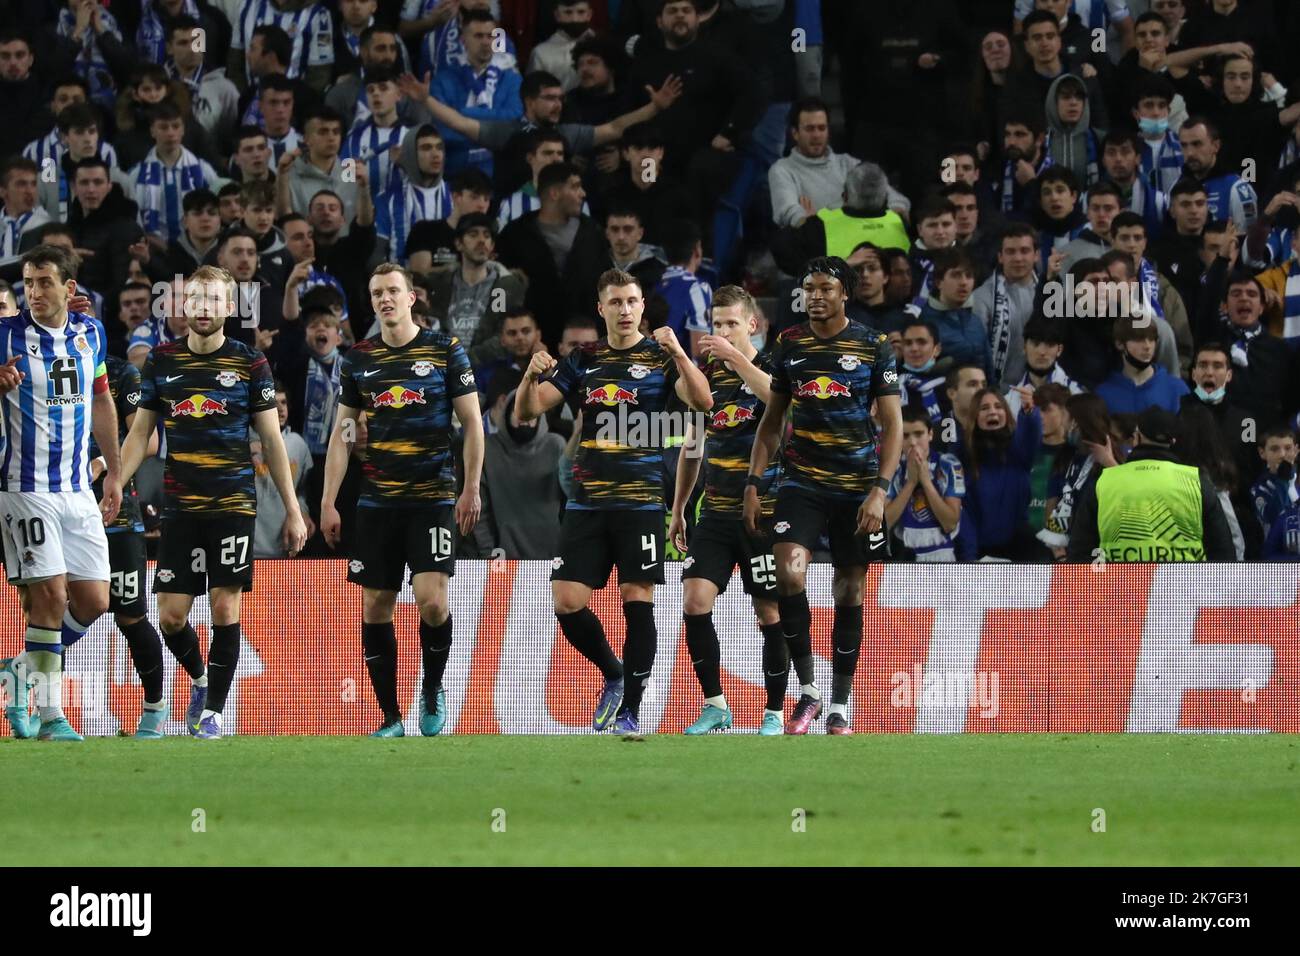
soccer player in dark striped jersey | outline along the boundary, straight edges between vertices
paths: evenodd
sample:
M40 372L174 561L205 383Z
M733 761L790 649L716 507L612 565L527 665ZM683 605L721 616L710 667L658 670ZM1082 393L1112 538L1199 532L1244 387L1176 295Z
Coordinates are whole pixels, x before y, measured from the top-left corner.
M566 639L602 672L604 682L593 720L593 729L639 737L639 706L654 660L657 638L653 610L654 584L663 583L664 508L662 474L662 415L673 393L695 411L709 411L713 402L707 379L685 352L670 328L661 327L648 339L639 330L645 305L643 291L634 276L612 268L599 277L596 294L607 333L606 339L578 347L559 363L546 352L535 353L516 393L516 413L521 422L530 422L568 398L582 410L581 438L572 469L579 490L567 504L551 578L555 612ZM614 655L598 617L588 607L593 590L606 586L613 566L617 566L626 627L623 662Z
M223 334L224 324L236 311L237 283L226 270L202 265L185 282L183 307L188 319L187 337L154 348L141 373L141 397L133 425L123 445L123 478L130 479L142 461L161 417L168 446L164 479L164 511L154 588L158 596L159 622L165 643L194 682L185 721L191 734L204 740L221 737L221 716L235 673L241 646L239 617L242 593L251 590L253 573L252 544L256 519L255 476L249 443L250 424L259 433L266 463L287 511L283 531L286 550L292 557L300 551L307 537L280 431L274 385L266 358L260 352ZM209 594L212 622L208 665L205 671L197 635L188 620L195 596Z
M887 535L883 516L891 479L900 459L902 444L901 404L895 356L886 334L846 319L845 306L852 296L856 274L840 257L825 257L810 261L801 286L809 321L783 330L773 351L771 395L753 444L744 508L745 525L755 533L763 511L758 486L781 439L788 410L792 428L783 453L783 475L775 509L773 535L780 620L803 691L785 728L787 734L805 734L822 710L821 694L815 682L810 633L810 611L805 589L806 569L822 532L828 533L834 575L833 686L827 733L850 734L848 706L862 638L864 581L867 563L887 555ZM872 406L881 423L880 434L872 418Z
M713 392L714 408L704 419L703 435L696 422L691 422L678 464L669 537L680 551L687 551L685 511L690 503L703 456L705 471L704 497L699 521L693 529L682 574L686 639L693 666L705 698L703 712L684 732L692 736L729 728L733 718L720 685L721 650L711 615L717 598L726 589L734 568L739 566L744 592L751 598L763 637L762 661L768 700L759 732L764 735L781 735L788 668L787 646L779 622L770 529L779 466L774 457L759 484L764 521L761 535L753 538L744 527L742 509L753 441L770 393L770 356L756 350L750 339L757 327L757 305L750 294L738 286L724 286L715 293L711 315L712 333L699 339L699 351L709 358L703 370Z
M449 580L455 569L455 532L468 537L480 516L479 492L485 442L474 374L465 351L457 337L419 327L410 312L416 298L409 273L399 265L386 262L375 269L369 284L371 302L380 327L379 334L358 343L342 360L340 401L326 459L320 528L331 547L339 544L341 520L335 504L361 414L365 413L369 439L356 515L356 540L349 562L348 580L363 587L362 643L365 661L384 719L372 737L397 737L405 734L397 687L397 648L393 622L396 600L409 564L413 593L419 609L424 684L417 703L420 734L434 737L444 728L449 711L442 681L452 642L453 629L448 600ZM459 421L464 437L464 484L457 498L452 439L452 414Z

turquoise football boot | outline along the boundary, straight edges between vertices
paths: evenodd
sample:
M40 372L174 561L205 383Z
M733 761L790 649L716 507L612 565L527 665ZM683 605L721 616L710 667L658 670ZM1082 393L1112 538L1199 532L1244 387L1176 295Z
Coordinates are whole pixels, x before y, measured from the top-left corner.
M165 703L161 710L146 709L142 711L141 717L134 735L135 739L145 740L162 739L164 735L163 729L169 714L169 705Z
M54 720L41 722L38 734L38 740L45 741L71 741L78 742L83 741L83 737L75 731L65 717L60 717Z
M706 704L699 718L684 730L685 735L704 735L714 731L721 731L731 728L733 720L730 709L719 708L713 705Z
M420 695L419 704L419 728L422 736L437 736L443 729L446 721L447 707L445 690L440 686L437 692L435 704L436 710L432 713L428 712L423 694Z
M782 715L768 711L765 711L759 730L759 735L766 736L784 735L784 725Z

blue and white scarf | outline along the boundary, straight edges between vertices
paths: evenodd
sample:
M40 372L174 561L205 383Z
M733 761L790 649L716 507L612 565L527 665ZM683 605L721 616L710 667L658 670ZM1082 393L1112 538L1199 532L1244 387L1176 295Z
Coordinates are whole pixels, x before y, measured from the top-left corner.
M185 194L198 189L211 189L213 175L208 164L183 147L176 165L168 168L158 157L156 146L133 171L135 199L139 207L141 226L147 234L157 235L168 241L180 236L182 225L182 202Z
M327 452L340 391L341 358L335 349L333 361L327 366L313 357L309 359L305 387L304 406L303 437L312 455L321 455Z
M1254 329L1246 330L1241 329L1225 318L1225 324L1228 331L1234 338L1229 351L1230 357L1233 364L1241 368L1249 368L1249 357L1248 352L1250 342L1264 331L1263 322L1258 322Z
M1150 307L1159 318L1166 318L1160 296L1158 272L1147 259L1142 258L1138 268L1138 276L1144 304Z
M1158 155L1147 140L1142 140L1141 175L1145 183L1152 188L1168 194L1181 177L1184 163L1184 157L1178 137L1171 131L1167 131L1159 146Z
M1002 183L1001 208L1004 213L1009 213L1015 211L1015 201L1018 184L1015 179L1015 172L1016 164L1008 160L1004 164L1004 169ZM1042 158L1035 170L1035 175L1039 176L1047 169L1053 165L1053 161L1049 151L1045 147L1042 152Z
M174 80L180 80L189 90L192 100L197 99L205 71L204 64L200 63L193 77L185 77L181 75L174 61L169 59L164 66L167 75Z
M395 167L388 192L379 207L376 227L379 235L388 237L391 241L390 250L394 259L403 263L407 261L406 244L411 229L416 222L446 219L452 212L451 191L448 183L443 177L433 186L423 187L412 184L400 168Z
M24 232L30 227L34 229L50 221L50 217L44 207L38 205L33 209L19 216L10 216L7 211L0 211L0 264L17 260Z
M476 75L472 67L466 64L465 71L469 92L466 100L461 108L492 108L496 90L501 74L501 70L490 62L481 74Z
M161 65L167 60L166 48L168 37L168 29L163 20L163 14L155 5L154 0L142 0L141 18L136 35L136 46L142 57L153 63ZM184 0L182 15L198 19L200 15L197 6L196 0Z
M1293 259L1288 269L1284 292L1284 312L1282 336L1287 345L1294 349L1300 346L1300 260Z
M57 33L79 48L74 63L74 71L86 81L90 89L90 99L111 110L115 104L116 88L113 76L99 43L93 26L88 24L79 38L74 35L76 27L76 14L65 5L59 12ZM115 19L107 9L101 9L100 14L105 31L121 42L121 34Z

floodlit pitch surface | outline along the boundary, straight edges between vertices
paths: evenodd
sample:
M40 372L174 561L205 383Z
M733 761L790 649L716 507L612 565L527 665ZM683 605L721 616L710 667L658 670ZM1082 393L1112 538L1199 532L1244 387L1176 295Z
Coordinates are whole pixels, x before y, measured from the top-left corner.
M0 842L13 848L27 842L26 810L43 806L41 832L57 832L28 863L50 865L367 865L956 864L997 865L1294 865L1300 861L1300 737L1289 735L991 735L768 738L737 734L694 739L655 734L640 742L591 737L454 736L440 739L276 738L231 737L220 741L93 739L79 745L0 741Z

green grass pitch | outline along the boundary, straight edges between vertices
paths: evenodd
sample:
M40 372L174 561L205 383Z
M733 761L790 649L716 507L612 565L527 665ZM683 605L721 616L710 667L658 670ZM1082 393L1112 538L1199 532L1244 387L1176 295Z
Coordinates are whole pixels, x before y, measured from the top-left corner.
M42 843L41 862L47 865L425 865L490 864L659 865L664 864L1293 865L1300 861L1300 737L1279 735L877 736L784 738L651 736L642 743L604 737L299 738L228 738L223 741L95 739L79 745L0 741L0 781L7 809L0 817L0 846L24 845L23 801L54 801L59 837ZM1093 832L1096 808L1105 812L1105 832Z

